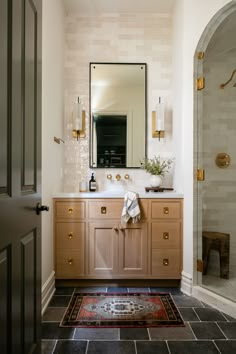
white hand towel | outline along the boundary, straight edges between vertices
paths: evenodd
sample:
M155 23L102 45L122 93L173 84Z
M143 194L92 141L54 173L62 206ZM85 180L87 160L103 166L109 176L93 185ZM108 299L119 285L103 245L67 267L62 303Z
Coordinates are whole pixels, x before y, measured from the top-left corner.
M138 194L135 192L128 191L125 195L124 198L124 204L122 212L122 218L121 216L122 223L126 223L128 222L131 217L134 224L135 223L139 221L141 216L140 210L138 202Z

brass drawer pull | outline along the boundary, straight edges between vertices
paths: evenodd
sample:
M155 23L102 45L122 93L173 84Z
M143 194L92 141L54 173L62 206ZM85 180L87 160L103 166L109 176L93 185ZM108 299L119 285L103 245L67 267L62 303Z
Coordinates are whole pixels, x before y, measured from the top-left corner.
M163 264L164 266L168 266L169 264L169 259L165 258L163 260Z
M166 215L169 214L169 208L168 207L164 207L163 209L163 213Z
M68 260L68 264L71 265L73 264L73 259L71 258L69 259Z
M169 233L167 232L163 232L163 239L165 240L169 239Z
M68 234L68 238L70 241L73 237L73 233L72 232Z
M68 208L68 213L71 214L72 214L73 210L73 208Z
M101 212L102 214L106 214L107 212L107 208L104 206L101 207Z

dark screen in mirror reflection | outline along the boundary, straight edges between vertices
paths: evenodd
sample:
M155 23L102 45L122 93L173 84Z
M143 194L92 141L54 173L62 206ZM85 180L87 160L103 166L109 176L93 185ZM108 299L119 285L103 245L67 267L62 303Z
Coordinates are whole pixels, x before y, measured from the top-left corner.
M101 168L140 168L140 162L146 155L146 64L128 64L106 63L90 63L90 167Z

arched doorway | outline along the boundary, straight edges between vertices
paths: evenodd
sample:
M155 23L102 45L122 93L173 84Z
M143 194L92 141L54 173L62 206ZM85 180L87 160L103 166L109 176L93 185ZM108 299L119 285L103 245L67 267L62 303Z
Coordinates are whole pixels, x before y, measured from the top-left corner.
M200 261L199 271L195 274L195 284L205 290L208 297L210 291L223 301L226 299L227 303L235 303L236 281L236 146L235 140L236 134L236 119L235 115L236 109L236 77L222 88L222 84L226 83L236 68L236 42L234 34L236 30L236 4L231 2L216 14L205 30L197 47L195 63L195 72L196 80L203 77L205 82L200 80L198 89L195 93L194 152L194 161L195 169L204 170L204 181L196 181L194 185L194 221L195 228L194 233L195 253L194 257Z

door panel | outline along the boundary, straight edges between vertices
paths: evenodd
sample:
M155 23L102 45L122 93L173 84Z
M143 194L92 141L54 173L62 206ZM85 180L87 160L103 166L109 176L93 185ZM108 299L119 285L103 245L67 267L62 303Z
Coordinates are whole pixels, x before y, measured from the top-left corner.
M1 354L30 354L40 342L41 303L41 218L35 211L36 203L41 201L41 136L40 132L41 122L41 0L6 0L0 2L0 41L1 47L0 56L1 60L0 101L0 159L1 163L0 190L0 312L0 342ZM28 188L22 188L23 184Z
M7 35L8 31L8 26L10 21L10 17L8 0L2 0L1 4L0 19L0 78L0 139L1 143L0 156L0 194L4 194L8 192L8 156L8 117L9 113L8 100L8 90L10 89L9 84L9 64L8 60L9 56L8 43L8 39Z

